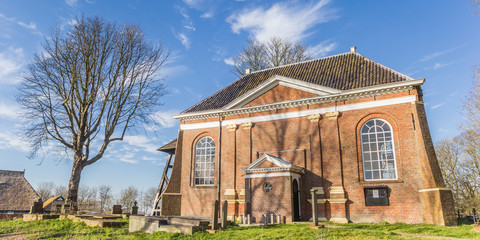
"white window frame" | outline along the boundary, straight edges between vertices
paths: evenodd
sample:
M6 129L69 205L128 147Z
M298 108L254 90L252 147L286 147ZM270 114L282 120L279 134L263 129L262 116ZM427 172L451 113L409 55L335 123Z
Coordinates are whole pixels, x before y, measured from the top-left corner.
M373 118L365 122L360 129L360 138L362 153L363 173L363 177L364 181L398 180L397 163L395 153L394 135L392 126L385 120L380 118ZM390 129L389 131L376 132L377 121L380 121L386 124ZM382 173L382 169L390 170L392 165L394 169L394 177L392 178L385 177ZM368 127L370 131L370 129L374 128L373 132L362 133L365 127ZM370 127L367 126L367 123L371 122L374 121L374 125ZM383 134L383 142L379 140L379 134ZM385 148L386 145L388 148L388 142L392 143L391 144L391 150ZM390 140L386 141L386 136L387 132L390 136ZM374 135L375 137L374 141L372 141L371 135ZM388 157L389 153L387 152L391 152L392 157ZM367 164L371 164L367 171ZM374 165L377 165L378 169L374 169ZM372 143L374 148L376 150L372 150ZM378 178L374 177L378 173ZM375 154L377 159L374 159ZM382 168L382 162L384 167ZM367 174L368 171L371 174Z
M193 182L194 186L213 186L215 181L215 152L216 148L214 138L207 136L202 137L196 142L194 150L194 175ZM199 166L202 165L201 170L197 170L197 166ZM205 146L201 146L202 143Z

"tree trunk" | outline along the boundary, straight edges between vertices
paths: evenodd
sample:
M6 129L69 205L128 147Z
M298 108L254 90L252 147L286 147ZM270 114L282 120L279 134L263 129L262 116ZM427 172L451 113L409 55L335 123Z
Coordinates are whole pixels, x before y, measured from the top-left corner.
M74 159L73 163L71 176L68 187L67 199L67 203L70 204L72 212L73 211L78 211L78 191L81 175L83 168L81 160L82 160L81 155L77 154L76 153Z

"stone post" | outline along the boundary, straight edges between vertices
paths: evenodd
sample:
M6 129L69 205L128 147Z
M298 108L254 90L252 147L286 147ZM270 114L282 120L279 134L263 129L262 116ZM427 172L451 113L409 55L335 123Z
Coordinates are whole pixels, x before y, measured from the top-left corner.
M215 200L213 208L212 223L212 230L217 230L218 228L218 221L219 205L219 201L217 200Z
M312 199L312 214L313 226L318 226L318 219L317 202L317 191L316 189L312 189L311 191Z
M226 199L223 203L222 210L222 228L225 229L227 228L227 217L228 207L228 203Z

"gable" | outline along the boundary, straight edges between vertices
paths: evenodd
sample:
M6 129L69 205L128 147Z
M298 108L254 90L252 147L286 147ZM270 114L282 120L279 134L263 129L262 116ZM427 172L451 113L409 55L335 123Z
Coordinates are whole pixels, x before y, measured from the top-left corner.
M261 105L268 104L285 101L294 100L318 96L318 95L313 93L300 90L282 85L277 85L268 91L264 93L255 99L244 105L241 107L247 107Z
M224 107L224 109L232 109L241 107L254 106L275 103L319 96L326 96L341 93L342 91L315 84L309 83L299 80L286 77L285 76L275 75L270 78L263 83L257 86L249 91L244 93L239 97Z

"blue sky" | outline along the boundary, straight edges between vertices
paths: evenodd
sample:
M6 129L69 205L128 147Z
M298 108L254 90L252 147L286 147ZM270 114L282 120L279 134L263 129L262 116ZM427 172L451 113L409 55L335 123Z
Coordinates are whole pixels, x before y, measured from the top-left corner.
M347 52L350 46L357 46L357 52L388 67L415 78L427 78L423 87L425 104L431 132L434 140L456 135L461 121L461 105L471 86L473 79L473 67L480 64L480 23L480 15L474 15L475 10L469 0L377 1L248 1L189 0L177 1L109 1L87 0L47 1L0 0L0 169L17 170L26 169L26 177L35 188L39 183L52 181L61 186L68 183L71 167L70 158L49 152L34 159L27 159L28 148L20 136L21 123L16 120L18 106L15 102L16 87L22 71L32 58L34 53L42 51L42 43L50 28L57 26L68 27L80 13L89 16L99 15L109 21L120 23L133 23L141 25L147 36L153 40L160 40L171 53L168 63L160 72L166 77L165 82L170 93L163 98L164 105L158 107L161 125L156 134L148 130L130 134L123 143L116 143L110 146L108 154L101 161L85 168L82 177L82 184L93 186L104 184L112 185L117 192L126 186L133 185L141 189L157 187L167 155L154 150L176 137L178 132L178 122L169 116L178 113L227 85L236 79L230 71L231 58L244 46L249 38L265 40L273 36L278 36L303 43L313 56L320 57Z

